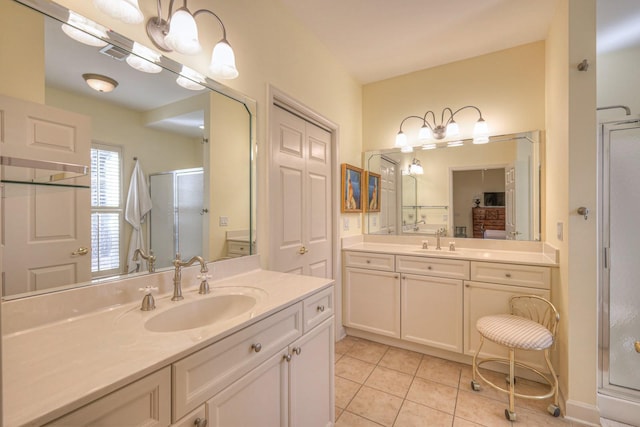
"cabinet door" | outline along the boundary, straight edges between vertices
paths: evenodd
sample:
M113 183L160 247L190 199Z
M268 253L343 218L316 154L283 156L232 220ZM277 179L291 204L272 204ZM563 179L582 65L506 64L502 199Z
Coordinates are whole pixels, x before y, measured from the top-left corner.
M448 279L408 274L403 274L401 283L402 317L402 339L426 345L460 353L462 352L463 314L463 280Z
M515 286L470 281L465 283L464 292L464 350L465 354L473 355L478 347L480 338L475 326L478 318L488 315L509 313L509 300L511 296L520 295L537 295L549 299L551 293L547 290ZM542 352L520 350L516 352L516 359L546 370ZM483 357L508 357L508 352L506 348L485 340L481 355Z
M170 406L171 396L171 372L170 367L166 367L85 406L47 425L48 426L63 426L67 427L74 426L132 426L157 427L169 425L171 416Z
M344 322L345 326L368 331L382 335L400 338L400 281L398 273L351 268L345 268L344 288Z
M206 403L208 424L212 427L247 426L287 427L288 423L288 365L284 358L288 349L284 349L220 392Z
M290 390L289 397L289 411L290 427L323 427L332 425L335 413L334 400L334 322L332 317L292 344L289 348L289 354L291 355L289 377Z

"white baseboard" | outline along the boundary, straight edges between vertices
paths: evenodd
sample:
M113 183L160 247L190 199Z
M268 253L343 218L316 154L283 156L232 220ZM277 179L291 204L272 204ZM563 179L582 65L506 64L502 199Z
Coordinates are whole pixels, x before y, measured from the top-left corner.
M640 426L640 403L628 400L601 394L598 394L598 404L600 411L602 417L611 420L635 426Z
M566 408L565 419L578 422L589 426L600 427L600 412L597 406L587 404L583 402L572 400L567 400L565 403Z

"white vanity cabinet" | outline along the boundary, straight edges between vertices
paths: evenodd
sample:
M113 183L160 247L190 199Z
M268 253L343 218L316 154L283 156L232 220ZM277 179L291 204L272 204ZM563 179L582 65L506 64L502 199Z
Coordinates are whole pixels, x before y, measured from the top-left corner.
M171 419L170 405L171 401L171 374L170 367L166 367L111 393L68 414L46 425L51 426L104 426L157 427L170 425Z
M551 283L551 267L514 264L508 264L481 262L471 262L471 274L470 281L465 282L464 297L464 354L473 355L478 347L480 338L475 326L478 319L482 316L509 312L509 301L512 296L521 295L536 295L549 299ZM539 368L543 368L544 362L539 352L518 351L516 355L517 359L534 365ZM481 354L485 357L506 357L507 353L506 349L490 342L485 340Z
M386 254L345 252L344 297L343 317L345 326L351 327L390 337L400 338L400 275L395 270L395 256Z
M327 426L332 422L334 414L333 379L334 371L334 330L333 289L329 288L315 294L200 351L173 364L174 388L174 420L205 402L208 426L262 425L269 426Z

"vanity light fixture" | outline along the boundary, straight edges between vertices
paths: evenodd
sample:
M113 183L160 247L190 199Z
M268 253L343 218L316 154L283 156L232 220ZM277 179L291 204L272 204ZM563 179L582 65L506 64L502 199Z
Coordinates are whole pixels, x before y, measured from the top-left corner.
M176 80L177 84L181 86L186 89L196 91L206 89L203 85L198 82L205 82L205 77L196 71L184 65L183 64L180 74Z
M409 174L416 175L420 175L424 174L424 170L419 160L415 158L413 158L412 162L409 167Z
M447 147L459 147L464 145L464 142L460 140L456 140L458 141L451 141L447 143Z
M441 113L441 119L438 124L434 111L428 110L422 117L413 115L408 116L403 119L400 124L399 131L396 137L395 146L399 148L410 146L408 142L406 134L402 131L402 127L406 120L413 118L419 119L423 122L417 138L422 142L433 139L437 140L441 140L447 137L455 137L459 136L459 127L454 118L461 111L467 109L474 109L479 113L479 118L474 127L474 143L484 143L488 142L488 128L485 120L483 119L481 111L475 106L470 105L459 108L455 111L448 107L444 108Z
M99 47L104 47L109 43L103 40L108 37L106 28L70 10L67 22L62 25L62 30L66 35L79 42L90 46Z
M88 86L97 91L105 93L113 91L118 85L117 81L109 77L98 74L88 73L82 75Z
M149 48L136 42L133 43L132 53L127 56L126 61L128 65L137 70L147 73L159 73L162 71L162 67L156 63L160 61L161 55Z
M162 0L157 0L157 16L150 18L146 24L146 30L149 37L155 46L163 52L175 51L182 54L193 55L200 53L202 49L199 41L197 25L195 19L198 15L208 14L214 17L222 29L222 38L213 48L209 69L214 78L233 79L239 75L235 63L235 55L227 40L226 29L221 19L213 11L206 9L199 9L192 13L187 6L187 0L183 0L183 5L173 13L174 0L169 0L169 6L166 20L162 18ZM99 9L112 17L127 23L139 23L143 21L144 17L138 5L138 0L94 0L94 5Z
M430 150L438 148L436 147L438 146L434 143L426 143L428 144L423 144L422 147L423 150Z

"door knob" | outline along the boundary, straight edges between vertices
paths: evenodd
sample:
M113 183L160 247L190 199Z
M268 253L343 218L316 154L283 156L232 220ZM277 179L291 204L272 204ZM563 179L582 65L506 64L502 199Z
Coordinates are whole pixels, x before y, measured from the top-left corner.
M635 347L636 352L639 353L640 353L640 341L636 341L634 345Z
M307 253L308 251L308 249L304 246L302 246L299 250L299 254L301 254L302 255Z
M85 247L81 247L79 248L70 254L74 256L80 255L82 256L87 254L89 251L89 249Z

